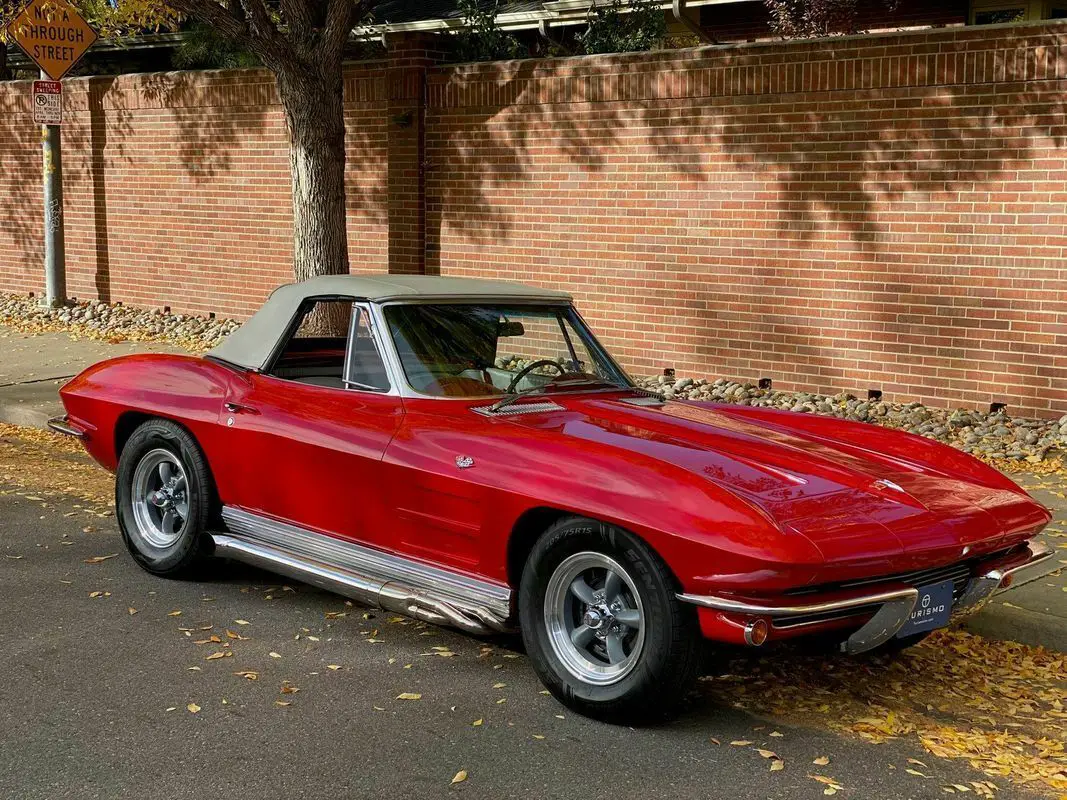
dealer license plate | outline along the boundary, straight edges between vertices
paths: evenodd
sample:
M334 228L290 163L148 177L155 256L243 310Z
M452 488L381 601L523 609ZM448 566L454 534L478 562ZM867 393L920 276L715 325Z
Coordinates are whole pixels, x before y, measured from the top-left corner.
M909 636L946 626L949 622L952 609L954 584L950 579L939 583L919 588L917 601L911 615L897 633L897 637Z

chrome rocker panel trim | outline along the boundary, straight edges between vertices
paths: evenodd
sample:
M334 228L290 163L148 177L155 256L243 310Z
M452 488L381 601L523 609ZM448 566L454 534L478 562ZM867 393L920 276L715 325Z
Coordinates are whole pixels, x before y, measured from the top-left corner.
M291 577L364 603L435 624L456 627L469 633L486 634L511 630L511 589L505 585L482 580L389 553L376 550L236 508L224 507L221 515L229 531L212 533L217 554Z
M85 438L85 432L72 426L67 415L62 415L47 419L47 427L55 432L80 439Z
M908 588L851 597L841 600L786 606L761 605L713 595L677 594L678 599L696 605L721 611L769 618L774 623L787 623L790 618L838 612L841 618L849 616L865 608L880 606L869 621L841 644L842 653L857 654L870 650L893 638L910 616L918 596L918 589ZM1032 540L1028 544L1029 553L1025 561L1012 567L993 569L970 579L955 607L953 619L975 613L994 595L1040 578L1056 569L1051 563L1055 552L1045 543Z

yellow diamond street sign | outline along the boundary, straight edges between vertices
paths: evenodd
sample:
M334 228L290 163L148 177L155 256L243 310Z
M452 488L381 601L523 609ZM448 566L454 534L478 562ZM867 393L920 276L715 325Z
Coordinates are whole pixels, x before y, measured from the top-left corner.
M31 59L53 80L60 80L77 62L97 39L97 35L76 9L66 0L32 0L8 27L9 33Z

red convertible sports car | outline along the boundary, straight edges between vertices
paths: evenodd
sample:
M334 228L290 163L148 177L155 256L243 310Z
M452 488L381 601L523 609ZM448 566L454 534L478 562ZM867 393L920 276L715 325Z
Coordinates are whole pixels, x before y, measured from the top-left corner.
M66 415L51 422L55 429L79 437L94 458L117 475L117 516L128 551L144 569L160 575L188 574L209 554L245 561L386 609L477 634L520 628L533 665L554 696L578 711L607 720L636 722L674 709L697 670L703 639L753 648L797 637L818 638L849 654L906 647L1005 588L1051 571L1050 548L1033 540L1050 515L1011 480L968 455L919 436L839 419L744 406L668 400L636 387L590 331L566 294L510 283L430 277L337 276L280 287L248 322L207 356L149 355L119 357L90 367L61 389Z

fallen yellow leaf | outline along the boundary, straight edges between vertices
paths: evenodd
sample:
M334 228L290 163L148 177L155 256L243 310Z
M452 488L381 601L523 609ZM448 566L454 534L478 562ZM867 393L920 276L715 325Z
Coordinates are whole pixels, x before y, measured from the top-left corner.
M405 692L398 695L395 699L402 700L420 700L422 696L421 693L415 693Z
M118 553L108 554L110 555L92 557L83 561L83 563L90 564L97 564L110 559L117 557Z
M459 783L467 780L468 774L466 770L461 770L452 778L451 784Z
M194 714L198 713L201 709L201 707L195 703L190 703L186 706L188 711Z

